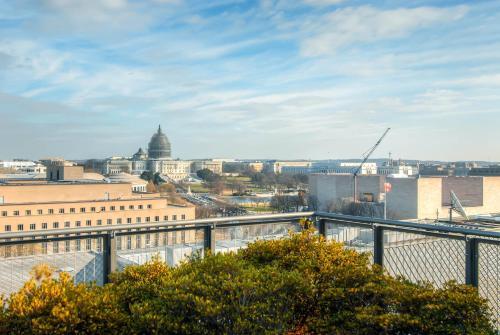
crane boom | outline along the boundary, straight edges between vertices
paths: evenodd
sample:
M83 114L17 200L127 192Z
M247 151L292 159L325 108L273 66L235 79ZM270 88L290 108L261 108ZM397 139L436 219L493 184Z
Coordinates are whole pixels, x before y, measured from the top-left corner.
M357 202L357 176L361 170L364 164L365 164L372 154L380 144L390 130L392 128L387 128L385 131L375 144L363 155L364 157L363 161L361 163L358 167L353 173L354 185L354 191L353 198L354 202Z

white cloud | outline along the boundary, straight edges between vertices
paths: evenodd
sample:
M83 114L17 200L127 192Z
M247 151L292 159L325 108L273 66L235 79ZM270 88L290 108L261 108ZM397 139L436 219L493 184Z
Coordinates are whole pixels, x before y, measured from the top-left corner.
M303 0L304 3L308 5L314 6L318 6L322 7L325 6L336 5L341 3L345 1L346 0Z
M339 49L351 44L373 42L379 40L401 37L415 30L436 24L461 19L469 9L465 6L460 6L448 8L423 7L415 8L404 8L388 10L381 10L368 5L359 7L351 7L337 10L324 16L322 20L308 24L309 36L302 41L301 48L301 53L306 56L317 56L335 53Z

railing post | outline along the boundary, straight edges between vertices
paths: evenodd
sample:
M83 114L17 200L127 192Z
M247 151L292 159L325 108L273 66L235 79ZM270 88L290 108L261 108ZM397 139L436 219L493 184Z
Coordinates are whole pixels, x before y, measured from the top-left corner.
M382 227L377 225L373 225L374 247L374 255L373 253L374 260L374 264L379 264L377 265L383 266L384 250L384 231Z
M215 254L216 248L216 227L215 223L205 227L204 234L205 239L204 240L204 246L205 250L210 250L211 254Z
M471 285L478 288L479 262L479 244L477 238L466 238L466 265L465 269L466 273L466 277L465 279L467 285Z
M324 219L320 219L318 223L318 230L319 234L325 238L327 237L326 220Z
M113 231L109 231L105 236L103 240L103 282L108 284L109 280L109 275L117 270L117 254L115 233Z

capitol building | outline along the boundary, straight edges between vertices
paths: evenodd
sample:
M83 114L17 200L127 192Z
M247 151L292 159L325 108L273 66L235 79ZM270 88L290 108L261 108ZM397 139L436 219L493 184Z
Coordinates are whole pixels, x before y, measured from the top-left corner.
M126 173L135 175L139 175L146 171L154 173L158 173L168 180L177 182L189 178L191 174L196 174L197 170L208 169L215 173L222 174L222 164L220 161L208 160L181 160L172 158L171 144L167 136L163 132L160 125L157 130L152 136L148 144L147 153L141 147L130 157L112 157L102 160L88 160L85 167L109 176Z

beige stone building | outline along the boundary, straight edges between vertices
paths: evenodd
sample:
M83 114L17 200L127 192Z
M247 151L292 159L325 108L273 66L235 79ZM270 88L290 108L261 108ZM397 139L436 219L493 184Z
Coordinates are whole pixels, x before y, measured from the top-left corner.
M166 221L190 220L195 218L195 210L193 206L176 206L168 204L166 199L155 193L133 193L130 183L48 182L46 183L14 183L0 184L0 233L35 230L45 230L94 226L117 225L125 225L135 223L144 223Z
M450 191L452 191L457 195L466 211L470 215L500 213L500 177L451 177L445 176L423 177L394 178L387 176L376 175L372 176L358 176L357 180L358 192L358 200L370 202L382 202L384 198L384 182L392 184L392 190L387 195L387 209L391 219L432 219L449 217ZM353 188L353 179L352 175L330 174L311 174L309 182L311 196L317 199L320 210L327 210L332 203L344 200L352 200ZM455 212L453 216L459 216Z

